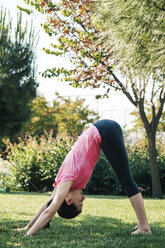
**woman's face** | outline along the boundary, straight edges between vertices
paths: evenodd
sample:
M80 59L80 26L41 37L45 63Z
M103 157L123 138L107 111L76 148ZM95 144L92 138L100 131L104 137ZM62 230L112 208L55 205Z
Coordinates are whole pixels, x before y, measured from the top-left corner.
M83 202L85 198L85 196L83 194L82 189L78 189L76 190L70 191L71 203L75 203L74 204L80 212L81 210L82 212Z

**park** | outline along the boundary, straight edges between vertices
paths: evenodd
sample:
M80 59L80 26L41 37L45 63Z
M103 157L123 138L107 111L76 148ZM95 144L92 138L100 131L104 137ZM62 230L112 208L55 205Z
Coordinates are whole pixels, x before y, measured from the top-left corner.
M165 116L164 108L165 98L165 71L164 28L165 8L163 0L158 3L154 0L137 1L81 0L72 1L64 0L57 1L37 0L13 0L11 6L8 1L2 0L0 16L0 205L0 247L98 247L163 248L165 244ZM126 117L125 111L127 103L130 107Z

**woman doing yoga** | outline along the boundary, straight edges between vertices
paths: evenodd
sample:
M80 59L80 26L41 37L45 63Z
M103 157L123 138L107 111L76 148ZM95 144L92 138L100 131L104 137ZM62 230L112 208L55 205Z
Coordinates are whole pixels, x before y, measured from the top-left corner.
M128 196L137 216L138 222L137 230L136 230L131 234L146 233L151 233L148 223L142 196L131 174L129 167L127 154L124 143L121 127L115 121L107 120L100 120L83 132L66 157L61 167L55 180L55 189L49 201L41 207L39 211L25 228L16 229L17 231L28 230L27 235L32 235L34 234L43 227L48 227L50 221L57 211L61 217L70 219L76 217L82 210L84 198L82 191L86 186L90 178L96 163L99 158L101 149L114 170L119 181Z

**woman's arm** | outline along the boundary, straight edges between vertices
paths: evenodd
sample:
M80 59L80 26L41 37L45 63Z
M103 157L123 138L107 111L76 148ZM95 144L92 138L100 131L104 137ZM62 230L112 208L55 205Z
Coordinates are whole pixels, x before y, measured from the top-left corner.
M53 217L61 205L68 193L70 189L72 184L73 184L73 181L68 181L63 183L57 188L55 196L52 202L49 207L44 210L40 215L36 221L31 227L27 233L27 236L33 235L34 234L48 223Z
M37 213L32 219L25 227L21 228L13 229L16 231L22 231L30 229L31 227L35 222L41 214L47 207L47 203L45 203L39 210Z
M38 218L47 207L48 202L55 197L56 189L54 189L54 190L49 200L49 201L42 205L42 206L37 213L32 219L25 227L21 228L13 229L16 231L22 231L30 229L34 223L35 223Z

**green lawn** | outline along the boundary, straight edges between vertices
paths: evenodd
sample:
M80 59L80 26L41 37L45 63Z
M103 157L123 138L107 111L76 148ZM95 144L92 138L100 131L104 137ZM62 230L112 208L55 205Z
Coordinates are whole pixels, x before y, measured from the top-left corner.
M49 198L49 194L25 193L0 193L0 248L12 248L16 247L27 248L47 248L51 247L78 248L96 248L106 247L115 248L165 248L165 200L161 200L145 199L145 204L152 233L152 235L130 235L133 227L137 224L135 215L127 197L97 196L86 196L84 203L83 211L81 215L75 219L71 220L66 220L62 219L57 216L52 220L50 229L42 229L35 235L31 237L26 237L24 232L20 233L13 231L13 228L22 227L29 221L43 203Z

